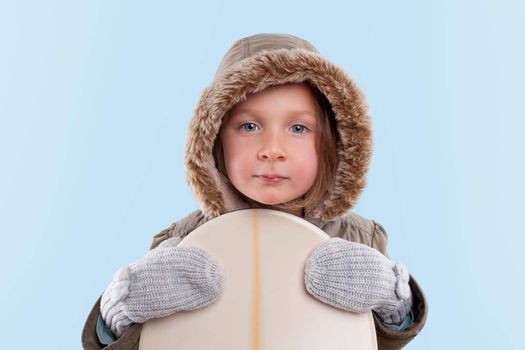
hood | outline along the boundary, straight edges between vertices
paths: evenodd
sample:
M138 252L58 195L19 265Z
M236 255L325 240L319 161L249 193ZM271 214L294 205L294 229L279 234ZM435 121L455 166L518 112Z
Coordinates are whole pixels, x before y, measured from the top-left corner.
M308 81L313 84L326 96L334 113L339 137L337 144L337 155L338 161L336 178L331 189L322 203L314 208L305 208L305 219L312 221L322 220L328 221L345 213L353 207L366 184L366 177L372 153L372 136L371 123L365 98L359 89L346 72L320 55L316 48L307 41L292 35L282 34L258 34L238 40L233 44L224 57L211 84L203 91L190 123L186 149L185 164L188 184L200 202L205 216L214 217L235 210L248 208L247 204L235 193L228 179L217 170L213 156L214 143L220 129L223 118L228 110L251 94L261 91L270 86Z

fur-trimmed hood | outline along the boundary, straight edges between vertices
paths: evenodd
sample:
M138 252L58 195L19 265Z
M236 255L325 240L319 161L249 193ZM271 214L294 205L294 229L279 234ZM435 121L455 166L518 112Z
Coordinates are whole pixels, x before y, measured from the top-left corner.
M321 56L313 45L298 37L284 34L258 34L236 41L225 55L210 86L203 91L190 124L185 159L187 178L188 183L201 203L204 214L213 217L248 206L234 191L230 182L217 169L213 155L214 142L219 132L223 118L234 105L245 100L248 95L261 91L270 86L308 81L316 86L326 97L334 112L339 139L337 143L337 152L338 162L335 182L321 205L314 208L305 208L305 219L312 221L328 221L345 213L353 207L366 184L366 177L372 153L372 129L365 99L358 87L342 69Z

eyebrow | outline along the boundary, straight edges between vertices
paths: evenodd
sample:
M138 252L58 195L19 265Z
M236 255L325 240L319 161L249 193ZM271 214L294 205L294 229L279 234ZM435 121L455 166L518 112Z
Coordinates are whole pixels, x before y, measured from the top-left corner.
M234 114L248 114L253 116L257 116L259 113L258 111L246 108L236 111ZM316 116L315 112L308 110L293 110L288 113L296 115L299 114L305 114L314 117Z

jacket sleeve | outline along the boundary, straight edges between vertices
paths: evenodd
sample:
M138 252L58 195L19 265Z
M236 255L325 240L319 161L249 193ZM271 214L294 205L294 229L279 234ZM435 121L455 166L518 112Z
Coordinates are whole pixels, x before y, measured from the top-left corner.
M140 324L134 324L124 332L124 334L113 343L106 346L100 343L96 330L96 325L100 312L100 304L101 296L100 296L87 317L82 334L82 345L85 350L98 350L102 349L107 350L138 350L140 336L142 325Z
M426 299L421 288L412 275L410 275L409 284L412 292L413 300L412 312L414 317L413 322L405 331L398 331L390 329L383 325L380 319L373 312L379 350L394 350L401 349L409 343L422 329L426 321L428 311L428 307ZM389 257L386 248L388 241L387 233L382 225L372 220L374 228L372 236L372 247L377 249L386 256Z

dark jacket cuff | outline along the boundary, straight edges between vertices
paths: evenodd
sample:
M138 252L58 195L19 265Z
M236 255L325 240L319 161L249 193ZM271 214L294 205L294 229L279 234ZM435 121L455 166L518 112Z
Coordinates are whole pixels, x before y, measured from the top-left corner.
M401 349L413 339L422 329L426 321L428 311L428 307L426 299L421 288L414 278L410 275L409 285L410 285L413 300L412 311L414 318L412 323L405 331L398 331L387 328L378 316L373 313L379 350L394 350Z
M128 328L120 338L110 345L101 344L96 329L97 325L97 321L100 315L100 306L101 296L100 296L91 310L85 323L82 335L82 345L85 350L136 350L138 349L142 324L134 324Z

